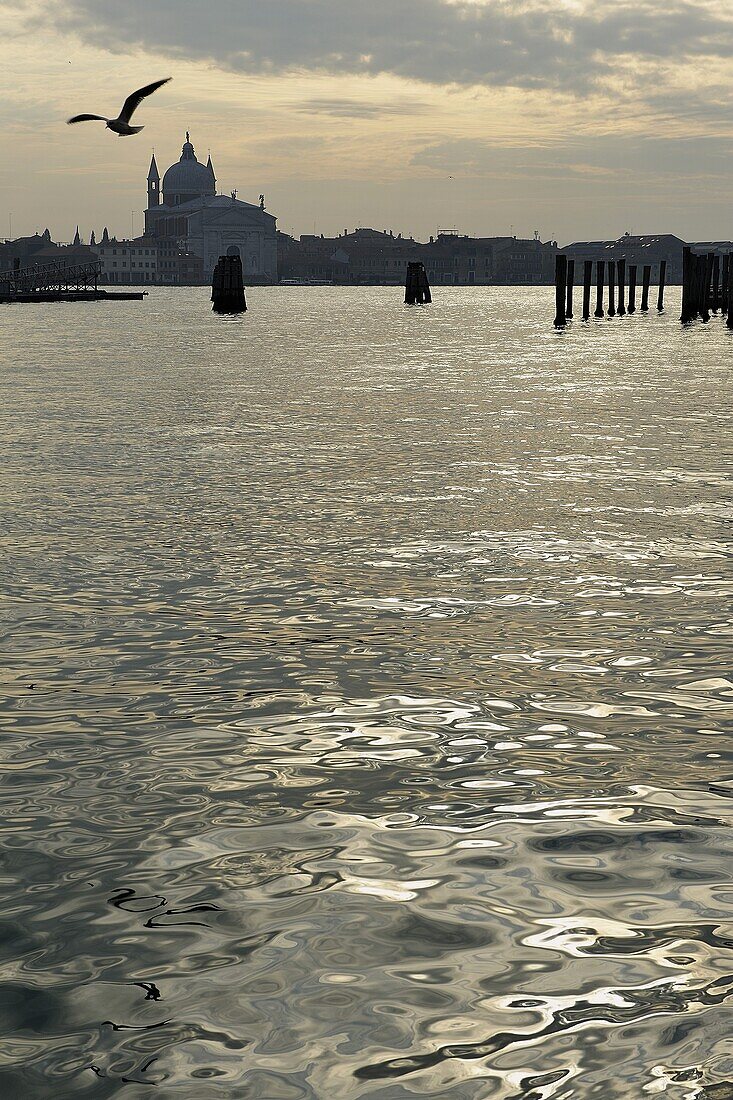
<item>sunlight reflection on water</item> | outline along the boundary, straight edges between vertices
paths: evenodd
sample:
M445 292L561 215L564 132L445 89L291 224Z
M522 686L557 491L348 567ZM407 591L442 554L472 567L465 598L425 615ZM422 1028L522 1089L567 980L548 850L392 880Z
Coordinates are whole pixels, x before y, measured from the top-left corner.
M0 311L4 366L3 471L4 811L0 831L5 904L0 925L0 1085L12 1097L141 1096L297 1098L454 1097L458 1100L622 1100L657 1095L724 1100L733 1077L730 1035L731 795L727 738L733 707L730 604L729 336L719 322L683 332L670 313L551 332L548 289L440 289L431 308L405 310L395 289L253 289L240 325L212 316L206 291L154 289L145 303L10 307Z

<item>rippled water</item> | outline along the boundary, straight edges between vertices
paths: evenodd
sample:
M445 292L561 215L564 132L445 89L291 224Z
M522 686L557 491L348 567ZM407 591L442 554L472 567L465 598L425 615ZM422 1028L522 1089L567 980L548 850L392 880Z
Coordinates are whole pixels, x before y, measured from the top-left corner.
M398 289L251 290L249 314L238 320L214 317L205 290L153 290L145 303L2 307L3 694L0 953L1 1083L6 1097L259 1098L270 1100L437 1097L461 1100L610 1100L733 1097L733 909L730 754L724 736L733 708L730 650L730 368L733 344L720 320L682 332L670 291L670 313L551 331L552 290L441 289L432 308L405 310Z

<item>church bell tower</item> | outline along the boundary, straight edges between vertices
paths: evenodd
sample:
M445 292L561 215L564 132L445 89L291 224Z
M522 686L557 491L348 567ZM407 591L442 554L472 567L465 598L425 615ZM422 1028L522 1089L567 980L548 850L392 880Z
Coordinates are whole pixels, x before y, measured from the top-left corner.
M160 177L154 154L153 153L148 175L148 209L156 207L160 204Z

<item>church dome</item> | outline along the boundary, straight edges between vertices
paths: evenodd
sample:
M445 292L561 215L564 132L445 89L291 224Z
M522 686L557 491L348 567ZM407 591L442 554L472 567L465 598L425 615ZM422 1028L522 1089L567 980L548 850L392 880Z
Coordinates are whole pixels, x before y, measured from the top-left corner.
M173 165L165 172L162 183L163 199L166 205L178 205L205 196L213 196L216 192L216 182L212 170L197 160L188 132L179 162Z

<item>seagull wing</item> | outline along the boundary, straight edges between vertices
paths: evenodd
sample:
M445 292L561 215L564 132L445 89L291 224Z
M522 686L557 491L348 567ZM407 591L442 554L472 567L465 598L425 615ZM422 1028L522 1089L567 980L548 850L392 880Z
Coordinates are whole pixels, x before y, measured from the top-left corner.
M92 114L81 114L68 119L68 124L73 124L81 122L97 120L102 121L109 121L103 116L99 116Z
M150 84L134 92L127 98L119 115L118 121L128 123L132 115L143 99L150 95L172 78L168 77Z

